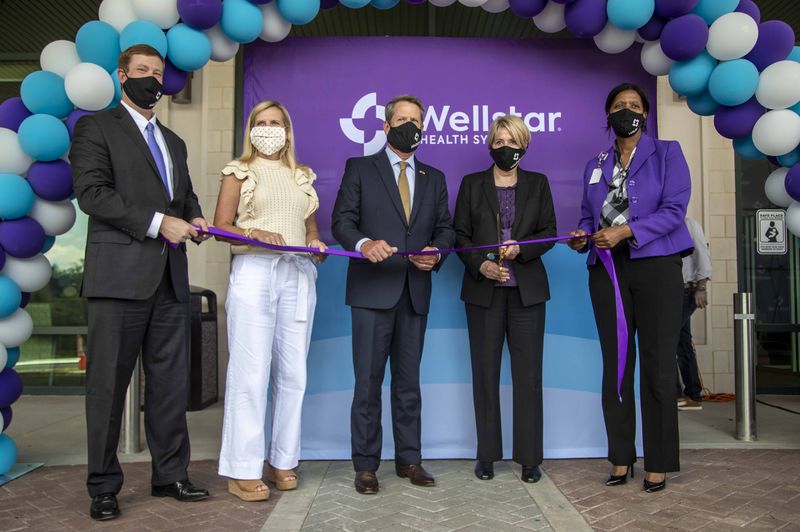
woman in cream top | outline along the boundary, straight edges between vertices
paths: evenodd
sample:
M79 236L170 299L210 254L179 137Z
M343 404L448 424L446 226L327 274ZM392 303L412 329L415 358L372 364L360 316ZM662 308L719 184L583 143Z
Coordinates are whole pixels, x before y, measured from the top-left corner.
M266 477L280 489L294 489L298 483L297 468L300 446L301 411L306 384L306 364L316 299L316 269L313 263L325 259L322 254L287 253L231 242L233 256L228 294L226 302L229 350L222 442L218 474L229 478L228 491L246 501L267 500L270 490L261 479L266 459ZM293 128L288 111L278 102L265 101L255 106L249 117L242 156L224 167L214 223L218 228L273 245L306 246L325 250L327 246L321 242L315 216L320 203L312 184L316 177L312 170L297 163L294 152ZM272 386L271 408L271 434L266 444L265 430L270 382Z

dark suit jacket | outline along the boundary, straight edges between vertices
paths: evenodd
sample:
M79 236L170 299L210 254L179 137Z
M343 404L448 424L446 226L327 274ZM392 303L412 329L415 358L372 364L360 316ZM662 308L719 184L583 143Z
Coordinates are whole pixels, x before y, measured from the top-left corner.
M455 238L448 206L448 197L444 173L416 159L415 187L410 223L406 222L397 184L387 155L383 150L376 155L348 159L332 216L332 233L337 240L346 250L354 250L357 243L363 238L386 241L401 251L419 250L428 245L442 249L452 247ZM405 258L396 255L381 263L373 264L365 260L351 259L348 270L346 294L346 303L351 306L376 309L389 309L397 305L407 280L414 311L427 315L431 290L431 274L418 269Z
M490 169L465 176L461 184L455 210L454 221L456 233L456 246L460 248L497 243L498 237L497 216L499 212L499 204L491 166ZM515 218L512 228L511 239L520 241L556 236L556 219L548 179L542 174L519 169L515 206ZM523 305L528 306L546 301L550 298L547 274L540 257L554 246L553 242L521 246L519 254L512 263ZM481 264L486 260L487 250L458 253L466 268L463 280L461 297L464 302L489 308L496 282L486 278L479 271Z
M172 161L173 197L171 202L159 175L145 140L128 111L120 104L116 108L81 118L76 125L69 157L73 172L74 189L80 208L89 215L82 293L85 297L143 300L154 294L161 281L168 257L174 290L179 301L187 301L189 296L187 258L184 244L174 249L159 240L146 237L146 233L156 211L188 221L203 215L193 190L187 164L187 152L185 144L177 135L159 123Z

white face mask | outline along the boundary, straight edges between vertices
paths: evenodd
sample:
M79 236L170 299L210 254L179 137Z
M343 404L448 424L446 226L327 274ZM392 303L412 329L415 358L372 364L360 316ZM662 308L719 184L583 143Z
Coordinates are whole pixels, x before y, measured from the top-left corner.
M270 156L280 151L286 145L286 131L283 127L273 126L256 126L251 129L250 136L251 141L255 149L264 154Z

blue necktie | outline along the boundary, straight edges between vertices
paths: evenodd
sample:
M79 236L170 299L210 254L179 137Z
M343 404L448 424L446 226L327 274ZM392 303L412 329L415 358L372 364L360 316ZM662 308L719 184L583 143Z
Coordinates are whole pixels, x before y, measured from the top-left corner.
M169 185L168 177L163 156L155 137L154 132L154 124L150 122L146 125L147 140L147 144L155 162L162 181L168 193L168 195L172 200L172 192Z

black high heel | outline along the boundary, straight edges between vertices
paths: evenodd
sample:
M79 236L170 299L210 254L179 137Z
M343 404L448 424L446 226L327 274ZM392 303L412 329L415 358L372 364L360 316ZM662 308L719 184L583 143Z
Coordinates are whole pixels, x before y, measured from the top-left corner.
M643 485L644 491L648 493L652 493L664 490L666 486L666 474L664 478L661 482L651 482L646 479L643 480Z
M609 475L606 481L606 486L613 486L622 485L627 483L627 479L628 473L630 473L630 477L634 479L634 471L633 464L631 464L626 472L622 475L614 476L616 475Z

